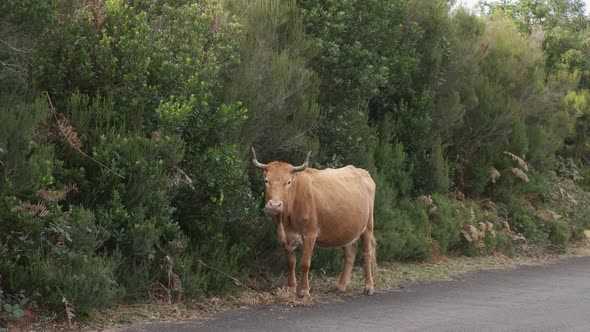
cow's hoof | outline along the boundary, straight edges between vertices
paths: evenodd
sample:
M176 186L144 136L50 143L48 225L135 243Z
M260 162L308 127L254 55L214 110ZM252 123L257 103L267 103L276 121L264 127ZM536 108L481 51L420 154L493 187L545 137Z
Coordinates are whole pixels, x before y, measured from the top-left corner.
M296 294L296 287L289 286L285 285L284 287L283 285L283 289L286 293L291 294Z
M310 294L309 290L300 290L299 295L300 298L309 298L311 297Z
M340 295L344 294L346 291L346 287L342 288L341 286L336 286L334 290L335 294Z
M374 290L373 287L365 287L364 294L368 296L370 296L374 294Z

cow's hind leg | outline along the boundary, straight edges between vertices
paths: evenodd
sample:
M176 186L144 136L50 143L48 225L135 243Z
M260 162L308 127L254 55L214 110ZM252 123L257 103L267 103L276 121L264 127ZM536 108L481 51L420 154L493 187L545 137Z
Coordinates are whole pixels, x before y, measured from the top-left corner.
M365 288L364 293L367 295L373 295L374 291L374 287L372 271L372 266L376 265L375 260L376 260L375 253L376 242L375 241L372 228L368 227L365 231L361 236L362 237L363 251L364 261L365 283Z
M340 281L337 287L337 292L344 292L349 284L351 279L351 275L354 262L357 251L357 247L356 243L352 243L348 245L343 247L342 248L344 255L344 264L343 271L341 276Z

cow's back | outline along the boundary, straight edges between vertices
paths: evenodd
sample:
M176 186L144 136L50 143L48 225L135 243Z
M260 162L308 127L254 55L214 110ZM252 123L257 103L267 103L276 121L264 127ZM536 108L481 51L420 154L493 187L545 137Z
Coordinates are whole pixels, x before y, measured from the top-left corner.
M375 184L367 171L353 166L347 166L339 169L310 170L305 172L312 178L312 188L320 231L317 240L318 245L324 247L337 247L346 245L356 239L365 229L374 206Z

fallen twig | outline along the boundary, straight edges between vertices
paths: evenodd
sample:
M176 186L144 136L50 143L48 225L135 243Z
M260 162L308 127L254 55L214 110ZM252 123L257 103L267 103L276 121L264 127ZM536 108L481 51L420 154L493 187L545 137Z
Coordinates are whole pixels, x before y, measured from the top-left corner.
M241 286L247 289L252 292L256 292L256 291L246 285L236 278L214 267L210 266L205 263L199 258L198 257L197 262L205 267L213 270L220 273L229 278L233 280L236 284Z

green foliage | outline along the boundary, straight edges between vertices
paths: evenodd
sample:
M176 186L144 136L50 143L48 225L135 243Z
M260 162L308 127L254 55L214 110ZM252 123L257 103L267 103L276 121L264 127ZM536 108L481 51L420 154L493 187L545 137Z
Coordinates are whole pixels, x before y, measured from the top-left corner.
M430 231L432 238L439 244L441 253L446 253L458 247L460 240L460 224L469 221L468 209L458 209L448 197L438 194L432 196L434 205L437 207L436 212L431 215L430 220Z
M7 188L4 186L14 186L25 189L28 186L35 186L32 180L38 178L36 173L42 171L43 166L39 165L33 165L27 160L27 156L36 151L38 147L35 141L35 132L47 117L47 105L42 99L36 99L33 103L17 102L13 105L5 104L0 104L0 148L3 152L0 155L0 171L4 180L0 185L0 188Z
M13 295L9 294L5 294L1 288L0 291L0 319L20 319L24 317L25 313L23 309L28 307L33 308L37 307L36 301L30 299L26 294L24 289L21 289L18 293Z
M443 154L443 148L440 139L437 139L434 144L431 151L427 166L427 170L432 172L430 183L424 184L428 192L437 193L444 193L449 190L451 183L449 165Z
M549 226L549 239L551 243L557 246L562 248L568 245L570 238L570 227L565 223L557 221L552 221Z
M244 157L251 146L258 147L260 160L300 163L306 151L314 150L313 161L320 168L352 164L369 170L376 183L375 228L379 260L425 259L452 252L474 255L501 252L509 255L550 245L564 249L590 227L589 161L590 101L589 21L579 0L502 1L484 5L480 16L452 7L448 1L260 0L249 2L177 1L65 1L41 2L9 0L0 4L0 134L0 319L17 318L33 301L53 312L63 312L64 298L79 317L121 301L143 301L158 286L192 297L235 291L234 279L269 269L253 259L277 248L271 223L261 213L263 186L249 178ZM327 273L341 269L340 251L316 251L313 266Z
M577 182L584 180L584 176L581 174L581 170L573 159L571 158L564 159L563 157L557 156L555 163L555 170L558 175L567 178L569 178Z
M240 64L231 72L231 79L227 91L227 99L232 100L240 100L249 111L241 131L241 140L244 146L253 145L257 147L262 161L273 158L289 161L293 163L300 162L290 158L292 151L304 152L317 149L311 130L315 127L319 114L319 106L316 101L318 92L317 75L306 65L310 57L310 40L304 33L295 1L260 0L247 2L235 2L231 11L242 15L243 34L239 40L240 44L239 49Z
M375 232L378 245L377 259L386 261L394 259L398 260L419 259L423 259L428 258L431 254L431 248L428 240L429 224L428 216L426 207L422 202L418 201L403 200L396 206L388 206L384 204L377 204L380 208L376 211L375 216L378 221L375 225ZM380 192L380 194L386 194L386 192ZM385 195L380 195L377 197L382 197Z
M221 86L220 72L235 62L235 39L231 37L237 32L237 26L231 17L224 16L219 7L211 3L170 6L159 4L151 4L143 11L140 4L134 7L118 1L112 1L101 4L97 8L87 7L77 11L62 23L55 26L41 38L45 45L35 56L35 76L39 78L39 86L61 96L75 88L91 95L98 93L114 96L118 105L117 116L124 118L129 125L140 125L142 121L155 121L153 112L161 101L166 101L172 96L179 98L195 98L199 107L203 107L214 100L214 94ZM59 60L48 63L49 58ZM211 29L214 24L220 28Z

